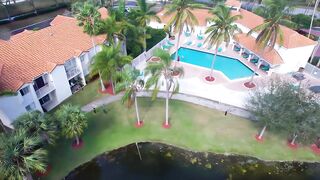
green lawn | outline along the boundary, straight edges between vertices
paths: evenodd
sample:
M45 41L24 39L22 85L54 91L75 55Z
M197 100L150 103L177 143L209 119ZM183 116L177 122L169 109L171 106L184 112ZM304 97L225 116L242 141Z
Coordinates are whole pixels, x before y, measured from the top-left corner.
M50 162L52 169L47 179L61 179L69 173L73 169L100 154L134 142L149 141L154 141L163 142L196 151L207 151L219 153L233 153L253 156L267 160L295 160L320 161L320 157L313 154L307 147L296 150L292 150L287 147L284 139L274 135L266 133L266 141L262 143L255 142L254 135L258 132L253 122L232 115L224 116L225 113L200 106L179 101L170 101L170 114L172 126L171 129L163 129L161 125L164 118L164 101L162 100L151 102L149 98L139 98L142 119L143 119L146 125L139 129L134 128L135 117L134 108L128 109L118 102L109 105L100 110L95 114L89 112L89 126L84 135L83 134L84 146L81 150L73 150L70 145L72 140L62 141L50 150Z
M71 96L62 103L65 104L69 103L74 105L83 106L103 96L107 96L109 94L102 94L98 92L98 90L100 87L100 82L97 78L97 80L91 82L86 85L83 90L81 90Z

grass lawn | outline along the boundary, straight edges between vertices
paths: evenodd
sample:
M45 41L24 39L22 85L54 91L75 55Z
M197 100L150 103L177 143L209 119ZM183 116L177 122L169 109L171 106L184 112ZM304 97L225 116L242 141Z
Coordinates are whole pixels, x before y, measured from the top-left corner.
M102 94L98 92L98 90L100 87L100 83L99 79L96 80L91 82L87 84L84 88L73 95L71 96L62 103L65 104L69 103L74 105L83 106L103 96L107 96L110 94Z
M171 129L164 129L161 125L164 119L164 115L165 105L163 100L158 100L152 103L149 98L140 98L139 103L141 112L141 116L145 123L143 127L139 129L134 127L135 117L134 108L128 109L123 105L117 102L104 107L105 111L100 108L96 114L88 113L89 125L83 136L84 144L84 148L75 151L71 147L71 140L62 140L49 150L50 157L49 158L52 169L47 179L61 179L78 166L90 160L100 154L134 142L151 141L163 142L196 151L206 151L220 153L231 153L254 156L266 160L295 160L320 161L320 156L315 156L308 147L292 150L286 146L286 140L275 135L266 133L266 138L264 143L258 143L253 136L258 132L254 122L230 115L224 116L223 112L218 111L192 104L174 100L170 101L170 105Z

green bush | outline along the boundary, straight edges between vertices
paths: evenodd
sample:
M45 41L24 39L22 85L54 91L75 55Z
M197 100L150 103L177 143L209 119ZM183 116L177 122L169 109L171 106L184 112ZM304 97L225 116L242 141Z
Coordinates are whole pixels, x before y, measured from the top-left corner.
M158 43L167 36L166 35L166 34L164 30L162 29L155 29L148 27L147 29L147 33L151 35L151 38L149 39L147 39L147 50L151 49L154 46Z

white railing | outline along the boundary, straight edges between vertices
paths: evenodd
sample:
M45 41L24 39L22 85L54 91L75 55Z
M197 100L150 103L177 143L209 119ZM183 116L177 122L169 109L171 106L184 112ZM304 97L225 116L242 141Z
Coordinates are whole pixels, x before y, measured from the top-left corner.
M157 48L161 48L161 46L165 44L167 39L167 37L166 37L146 52L142 52L140 55L133 59L132 64L133 68L134 67L138 66L141 62L145 62L146 61L152 57L155 49Z
M317 67L309 63L307 63L305 67L305 71L308 72L308 73L316 78L320 79L320 68Z
M37 94L38 99L40 99L46 95L51 92L55 89L54 85L51 83L49 83L47 84L36 91L36 96Z
M68 80L76 76L76 75L80 74L81 71L79 71L81 70L76 67L73 68L66 71L66 72Z

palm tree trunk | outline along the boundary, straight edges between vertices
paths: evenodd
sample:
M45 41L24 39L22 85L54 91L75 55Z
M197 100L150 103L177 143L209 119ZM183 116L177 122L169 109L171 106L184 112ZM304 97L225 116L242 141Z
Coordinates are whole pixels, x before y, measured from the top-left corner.
M310 0L307 5L307 8L305 10L304 15L307 15L308 11L309 13L309 8L311 4L312 1Z
M146 42L146 27L144 27L144 45L143 49L144 47L144 52L146 52L147 43Z
M169 119L168 115L169 107L169 89L168 80L166 80L166 110L165 114L166 112L165 117L166 115L165 119L166 117L165 121L165 125L169 125Z
M33 178L31 173L28 169L28 171L26 179L29 180L33 180Z
M80 143L79 137L77 136L75 136L76 140L76 145L78 146Z
M112 77L110 77L110 83L112 87L112 93L115 94L114 83L112 79Z
M315 4L312 16L310 25L309 29L308 38L310 37L311 31L313 24L315 14L319 3L319 0L317 0Z
M99 78L101 87L101 91L105 91L105 87L101 76L101 72L99 70ZM94 51L94 55L98 54L97 53L96 46L94 39L93 35L92 37L91 35L91 39Z
M213 60L211 64L210 77L213 77L213 74L214 64L216 60L218 50L218 45L216 45L217 47L216 47L214 56Z
M294 134L293 138L290 144L293 145L295 145L295 142L298 135L296 134Z
M134 99L135 103L135 107L137 119L137 124L140 125L140 121L141 123L140 119L138 105L137 98L135 95Z
M34 13L37 14L38 14L38 13L33 0L30 0L32 6L34 10Z
M267 126L265 125L261 131L258 137L258 139L262 139L263 136L265 132Z
M180 38L182 33L182 29L181 29L178 34L177 42L176 47L175 61L174 67L175 65L176 67L177 58L178 60L178 53L180 41Z

